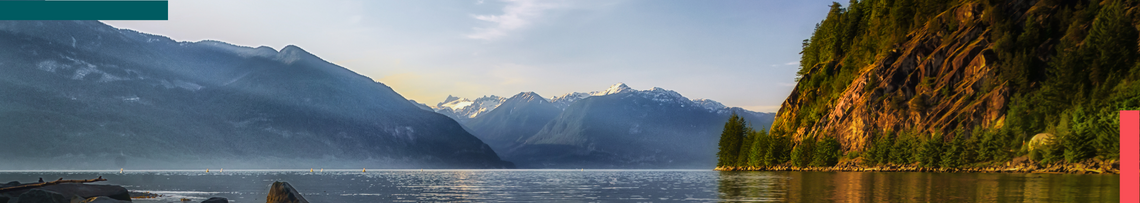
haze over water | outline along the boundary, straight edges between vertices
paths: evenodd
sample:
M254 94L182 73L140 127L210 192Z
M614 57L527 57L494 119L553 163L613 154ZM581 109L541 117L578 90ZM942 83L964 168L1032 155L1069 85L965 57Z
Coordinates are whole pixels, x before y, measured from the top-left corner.
M706 202L726 201L826 202L830 201L861 202L1119 202L1119 175L1006 174L962 173L876 173L854 172L723 172L707 170L418 170L330 170L311 172L307 170L235 170L215 171L127 171L121 175L116 171L71 171L37 172L15 171L0 172L0 181L34 182L41 177L47 180L60 179L88 179L102 176L109 181L96 183L121 185L132 191L146 191L165 195L156 199L141 199L134 202L179 202L179 198L190 198L194 202L217 196L229 198L233 202L264 202L269 185L275 181L287 181L311 202L419 202L423 201L472 202L532 202L536 201L589 202Z

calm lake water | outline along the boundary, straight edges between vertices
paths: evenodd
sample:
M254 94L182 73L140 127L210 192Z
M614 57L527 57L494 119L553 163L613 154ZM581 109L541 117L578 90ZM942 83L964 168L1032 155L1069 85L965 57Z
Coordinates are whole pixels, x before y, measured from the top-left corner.
M852 172L720 172L708 170L398 170L371 170L365 173L358 170L328 170L311 173L306 170L284 171L212 171L208 173L204 171L131 171L121 174L116 171L64 171L42 172L12 171L0 172L0 181L35 182L40 176L47 180L64 179L88 179L102 176L109 181L99 183L121 185L132 191L146 191L165 195L161 198L134 202L177 202L182 197L198 202L213 196L227 197L233 202L245 203L264 202L269 185L275 181L287 181L297 189L311 202L412 202L435 201L458 202L704 202L731 201L820 202L1119 202L1119 175L1002 174L952 173L874 173Z

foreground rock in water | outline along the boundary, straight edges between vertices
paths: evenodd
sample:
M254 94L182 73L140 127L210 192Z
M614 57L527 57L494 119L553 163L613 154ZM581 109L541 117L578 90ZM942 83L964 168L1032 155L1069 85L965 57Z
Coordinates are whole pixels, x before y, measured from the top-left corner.
M229 202L228 199L220 197L212 197L200 203L227 203Z
M0 200L5 198L22 197L23 195L36 190L41 190L60 194L66 197L76 196L77 197L83 199L98 197L102 196L118 200L130 201L130 197L128 192L124 187L113 185L100 185L78 184L63 184L51 185L40 187L7 191L0 193ZM0 203L4 202L6 201L0 201Z
M85 198L90 198L103 196L118 200L130 201L130 195L127 189L116 185L105 185L83 184L59 184L57 185L52 185L41 187L40 189L56 192L67 195L76 195Z
M85 200L87 201L82 203L128 203L132 201L128 201L120 200L105 196L98 196L100 197L89 198Z
M130 196L128 191L124 187L113 185L105 185L83 184L84 183L100 181L107 181L100 177L95 179L77 180L63 180L62 178L56 181L46 182L40 181L36 183L21 184L19 181L12 181L6 184L0 185L0 203L33 202L92 202L99 199L107 199L100 202L114 202L119 201L130 202Z
M73 200L77 200L74 202L78 202L82 201L82 198L73 195L70 197L66 196L63 194L55 192L39 189L32 189L18 196L15 201L10 201L8 202L21 203L69 203Z
M0 185L0 187L8 187L21 185L21 183L17 181L11 181L3 185Z
M286 182L274 182L271 186L270 190L267 197L267 203L308 203L308 201L303 198L299 192Z

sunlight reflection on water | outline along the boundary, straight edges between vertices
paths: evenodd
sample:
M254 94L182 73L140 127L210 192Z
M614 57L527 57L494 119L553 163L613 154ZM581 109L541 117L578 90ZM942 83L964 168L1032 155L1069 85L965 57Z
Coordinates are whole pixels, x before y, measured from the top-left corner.
M519 202L540 201L655 201L659 202L690 201L694 202L741 201L815 202L822 201L871 202L975 202L979 201L1052 202L1116 202L1119 194L1119 175L997 174L907 173L809 172L720 172L708 170L400 170L326 170L322 173L305 170L227 170L223 172L187 171L128 171L120 175L117 171L0 171L0 181L30 182L40 177L47 179L85 179L102 176L110 181L100 183L121 185L132 191L162 194L163 198L134 200L137 202L174 202L181 198L190 198L194 203L214 196L227 197L233 202L264 202L269 185L274 181L286 181L295 187L311 202L392 202L447 201L474 202L499 201Z

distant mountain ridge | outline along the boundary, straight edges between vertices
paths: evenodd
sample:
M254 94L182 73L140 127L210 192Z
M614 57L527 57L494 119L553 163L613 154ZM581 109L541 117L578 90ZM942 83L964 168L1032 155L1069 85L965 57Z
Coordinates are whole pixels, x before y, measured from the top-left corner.
M732 112L736 112L750 121L758 128L769 126L774 118L774 113L758 113L735 107L727 107L716 101L705 99L689 99L674 91L656 87L648 90L637 90L619 82L605 90L586 93L576 92L546 99L533 92L523 92L509 98L493 109L477 115L464 124L472 133L482 139L504 158L526 168L707 168L715 165L715 141L724 122ZM449 98L448 101L460 101L465 99Z
M466 124L472 133L477 135L497 152L506 152L539 130L563 111L550 102L533 92L523 92L506 99L499 107L476 117Z
M435 106L430 106L430 108L439 113L450 116L456 116L465 119L475 118L481 113L488 112L498 107L506 98L494 95L484 96L473 100L465 98L461 98L449 95L444 101L439 103ZM546 100L561 109L564 109L574 102L588 97L599 96L629 92L638 92L624 83L617 83L602 91L594 91L586 93L582 92L577 92L569 93L559 96L553 96ZM693 105L701 106L712 111L721 111L730 108L718 102L710 99L692 99ZM674 91L655 87L645 91L657 92L678 97L684 97ZM423 104L413 101L411 101L415 104Z
M475 99L460 98L449 95L444 101L439 103L435 106L430 106L434 111L452 118L462 123L466 122L482 113L488 112L494 109L504 102L507 98L497 96L493 95L480 97Z

